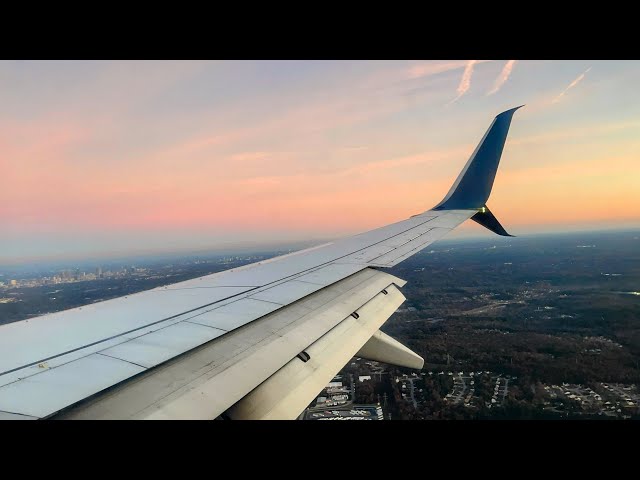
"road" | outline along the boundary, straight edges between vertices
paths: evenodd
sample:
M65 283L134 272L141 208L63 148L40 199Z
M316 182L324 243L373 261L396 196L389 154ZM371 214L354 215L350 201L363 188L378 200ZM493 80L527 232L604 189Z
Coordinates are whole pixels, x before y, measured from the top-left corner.
M508 390L508 386L509 380L508 378L505 378L505 382L504 389L502 396L502 402L504 403Z
M453 376L454 384L451 394L452 403L456 404L463 402L463 398L467 391L467 386L465 381L465 377L458 375Z
M408 378L402 379L402 383L403 382L407 381L409 383L410 387L410 396L411 402L412 402L415 409L417 409L417 402L415 398L415 392L414 381L419 380L419 378L415 378L411 377L413 378Z

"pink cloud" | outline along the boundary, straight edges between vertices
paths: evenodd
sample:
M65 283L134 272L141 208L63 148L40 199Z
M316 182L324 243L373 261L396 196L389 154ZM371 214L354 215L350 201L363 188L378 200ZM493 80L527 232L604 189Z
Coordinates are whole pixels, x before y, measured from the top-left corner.
M466 63L464 71L457 88L457 95L450 103L454 103L465 94L470 89L472 77L475 65L479 61L475 60L471 60Z

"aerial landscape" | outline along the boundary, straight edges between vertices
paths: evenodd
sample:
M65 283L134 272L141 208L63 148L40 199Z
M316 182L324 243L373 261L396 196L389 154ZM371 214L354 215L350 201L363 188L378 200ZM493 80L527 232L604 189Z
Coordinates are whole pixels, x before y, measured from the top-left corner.
M0 61L0 346L0 420L136 419L155 420L608 420L625 426L640 418L640 95L640 61L475 60L353 61L77 61Z
M508 238L446 239L393 268L393 273L409 283L403 288L407 300L381 329L424 357L425 364L421 373L354 357L300 417L308 419L359 418L394 419L556 418L640 418L640 290L640 230L588 232ZM203 253L165 258L121 259L99 264L93 263L58 265L41 270L36 266L0 270L0 318L7 323L116 297L266 259L287 252L267 251L220 255Z

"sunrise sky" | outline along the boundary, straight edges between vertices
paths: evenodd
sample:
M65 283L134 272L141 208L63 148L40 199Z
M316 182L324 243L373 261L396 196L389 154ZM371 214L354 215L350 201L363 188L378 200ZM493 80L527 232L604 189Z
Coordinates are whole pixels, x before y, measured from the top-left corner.
M231 61L87 62L81 61L0 62L0 263L39 258L212 248L223 246L337 238L391 223L433 207L445 195L495 115L510 107L527 104L515 114L489 205L510 233L521 236L538 232L640 227L640 61L495 61L455 60L451 61ZM470 221L451 236L487 234Z

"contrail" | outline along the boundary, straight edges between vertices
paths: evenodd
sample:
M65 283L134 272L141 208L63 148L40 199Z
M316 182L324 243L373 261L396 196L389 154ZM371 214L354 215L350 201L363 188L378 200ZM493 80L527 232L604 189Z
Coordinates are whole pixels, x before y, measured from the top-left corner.
M586 74L587 73L591 70L591 66L581 74L568 85L557 97L552 100L552 103L556 103L560 101L560 100L568 91L574 87L583 80Z
M509 60L505 65L503 69L500 74L496 80L492 89L486 95L492 95L498 92L506 82L510 76L512 72L514 66L517 60Z
M453 103L465 94L469 89L471 85L471 80L475 64L477 63L477 60L470 60L466 65L461 79L459 84L457 90L458 95L449 103Z

